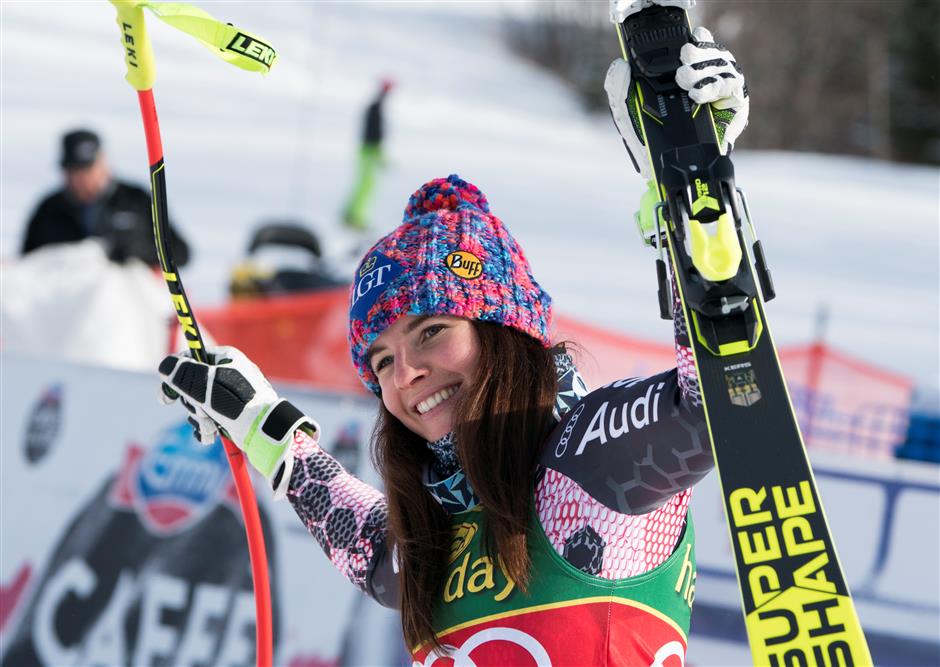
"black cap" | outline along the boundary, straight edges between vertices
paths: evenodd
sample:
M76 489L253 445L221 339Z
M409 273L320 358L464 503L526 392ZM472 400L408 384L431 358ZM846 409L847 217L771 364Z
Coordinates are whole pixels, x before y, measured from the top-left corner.
M86 129L78 129L64 135L62 141L62 154L60 164L64 169L86 167L94 163L98 155L101 145L100 139L96 133Z

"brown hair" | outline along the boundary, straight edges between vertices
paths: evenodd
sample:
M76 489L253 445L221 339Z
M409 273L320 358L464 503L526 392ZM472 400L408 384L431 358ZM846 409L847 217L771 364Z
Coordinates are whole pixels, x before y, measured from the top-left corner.
M527 547L527 532L536 467L542 444L553 426L552 416L557 384L552 351L528 335L508 327L473 320L480 344L480 354L474 381L455 406L455 435L457 452L464 471L487 514L484 548L493 558L498 553L507 573L521 591L526 591L530 563ZM433 456L423 439L406 428L382 405L373 436L373 461L383 477L389 506L389 541L397 550L403 635L410 649L428 642L441 647L433 631L433 613L445 573L451 540L450 517L424 487L422 477L424 466L430 464Z

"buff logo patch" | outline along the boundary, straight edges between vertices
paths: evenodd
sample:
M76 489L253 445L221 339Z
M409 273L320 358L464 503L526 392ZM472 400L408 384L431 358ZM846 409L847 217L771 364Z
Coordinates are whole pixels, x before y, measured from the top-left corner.
M374 252L363 262L357 274L350 312L351 318L364 320L369 311L387 287L404 270L398 263L379 252Z
M466 251L455 251L448 254L445 260L447 266L450 271L459 277L466 279L474 279L480 276L483 270L483 263L478 257L471 253Z

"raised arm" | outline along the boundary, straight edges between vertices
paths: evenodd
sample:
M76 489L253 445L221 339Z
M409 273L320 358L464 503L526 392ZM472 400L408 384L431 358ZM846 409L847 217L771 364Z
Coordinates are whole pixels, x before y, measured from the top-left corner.
M562 419L544 450L541 464L573 480L596 501L620 513L639 515L653 511L702 479L714 465L685 318L673 286L676 368L649 378L620 380L590 393ZM696 104L711 104L718 124L722 151L728 151L746 124L749 104L744 78L733 56L703 28L695 29L692 42L682 47L676 81ZM636 119L637 108L628 62L618 58L610 65L605 82L611 113L636 169L647 181L651 178L650 159ZM643 197L638 218L645 242L656 245L654 196ZM619 20L649 3L614 2L611 16Z
M169 355L158 367L163 380L161 396L168 403L180 399L188 411L197 436L205 444L212 444L222 429L271 485L276 499L286 497L330 560L346 578L386 606L397 606L398 600L396 577L386 547L387 502L382 494L351 475L331 456L318 445L319 425L290 403L279 397L260 371L243 353L232 347L219 347L206 350L212 365L198 362L184 355Z
M558 402L561 419L543 452L541 474L536 487L536 508L544 533L557 552L574 566L590 574L609 579L619 579L643 574L663 563L673 553L687 527L686 517L692 486L713 467L707 443L694 369L681 325L677 329L677 368L652 378L618 381L591 393L574 404ZM569 373L559 373L560 395L583 393L566 391Z
M713 462L692 359L680 318L677 318L677 368L651 377L617 381L590 393L562 418L547 442L541 460L543 466L561 473L575 482L601 504L620 513L636 515L647 513L663 505L672 497L697 483L713 468Z

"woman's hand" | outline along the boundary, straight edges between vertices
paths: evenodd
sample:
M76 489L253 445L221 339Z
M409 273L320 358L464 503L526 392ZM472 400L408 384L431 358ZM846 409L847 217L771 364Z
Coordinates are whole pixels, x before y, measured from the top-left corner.
M287 458L294 431L304 423L312 427L311 435L318 436L319 426L290 403L280 398L259 369L239 350L233 347L216 347L205 350L213 363L207 364L193 360L188 352L167 356L158 367L162 381L160 398L167 405L179 398L190 413L197 437L203 444L211 444L220 430L245 452L252 465L270 481Z
M683 46L680 52L681 67L676 72L676 83L688 92L690 99L699 104L711 104L722 153L727 153L747 124L749 101L744 77L731 53L723 46L717 43L707 29L700 27L693 31L693 41ZM638 171L647 181L653 177L640 131L628 109L631 79L629 64L621 58L612 61L605 80L605 88L613 118Z

